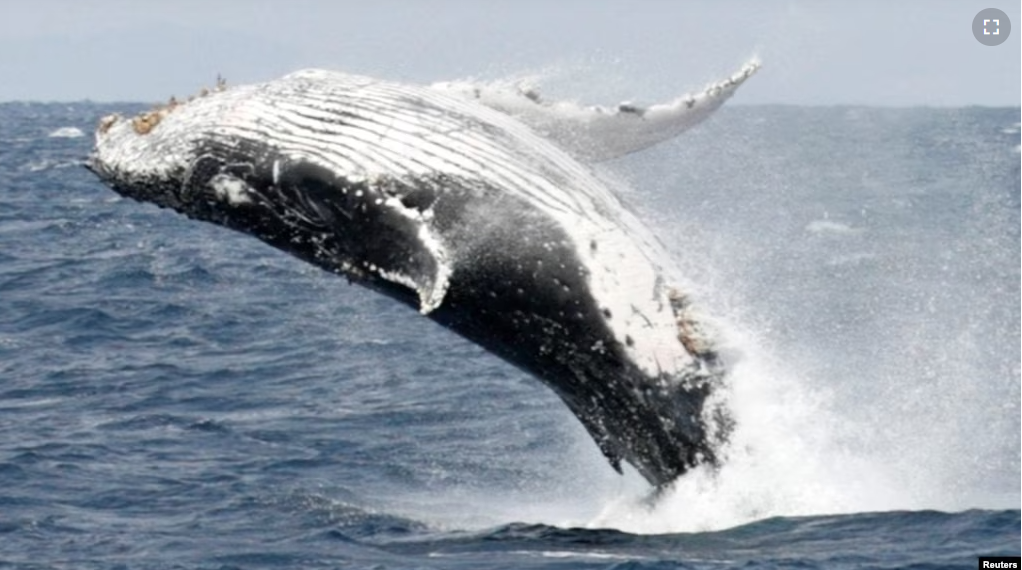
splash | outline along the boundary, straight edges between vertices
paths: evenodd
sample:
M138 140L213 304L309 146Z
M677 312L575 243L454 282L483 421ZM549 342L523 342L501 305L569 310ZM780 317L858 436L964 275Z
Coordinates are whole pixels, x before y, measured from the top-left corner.
M614 498L586 525L593 528L610 527L634 533L698 532L725 529L772 516L793 516L888 510L901 503L892 473L869 457L859 454L839 443L856 428L843 422L831 394L823 388L806 388L807 379L798 377L749 331L736 330L733 326L729 329L731 352L741 351L740 360L732 366L728 399L737 423L723 466L717 471L703 467L686 475L653 500L644 494L624 494Z
M603 495L603 509L585 524L639 533L687 532L722 529L770 517L904 510L1018 509L1019 390L1018 337L1017 208L1002 196L1001 165L967 173L929 161L907 162L902 154L928 140L916 130L909 133L877 126L858 135L867 140L882 139L885 145L849 164L842 143L811 148L776 140L794 136L786 123L756 134L766 139L753 148L732 150L714 140L728 127L679 140L675 170L698 172L698 189L729 193L754 206L695 211L650 205L642 219L654 221L684 272L696 285L693 294L724 319L718 325L732 354L729 401L737 424L723 466L716 472L704 469L689 473L652 501L641 489L629 488ZM884 193L878 197L864 179L860 189L842 176L870 172L882 173ZM731 176L732 161L704 167L707 148L741 159L742 177ZM843 125L839 115L822 113L829 128L855 133L861 122ZM683 175L645 172L642 177L663 176L670 188L685 188ZM936 115L925 136L948 136ZM792 116L757 109L750 114L790 121ZM809 159L836 157L824 168L808 168ZM795 168L805 169L805 179L777 172ZM841 216L827 218L827 208L840 208Z

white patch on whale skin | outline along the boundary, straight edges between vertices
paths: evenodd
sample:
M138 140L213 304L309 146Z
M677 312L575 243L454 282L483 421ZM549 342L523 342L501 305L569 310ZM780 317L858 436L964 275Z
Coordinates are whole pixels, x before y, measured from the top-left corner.
M446 253L439 241L430 231L428 225L424 224L420 226L419 237L420 241L432 255L436 263L437 269L432 285L428 290L416 288L420 299L420 313L426 315L439 307L443 300L449 286L452 270Z
M223 199L232 204L237 204L252 203L249 196L250 188L246 182L232 176L223 174L218 174L210 179L209 184L219 198Z

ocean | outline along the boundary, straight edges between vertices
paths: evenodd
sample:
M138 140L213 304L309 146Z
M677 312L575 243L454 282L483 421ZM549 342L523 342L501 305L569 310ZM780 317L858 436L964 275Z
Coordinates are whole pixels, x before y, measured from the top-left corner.
M243 235L118 197L82 167L99 116L143 110L142 105L0 103L0 569L193 569L276 568L474 569L975 568L978 556L1020 554L1020 110L1016 108L913 108L730 106L677 140L595 167L658 234L688 279L694 295L719 324L732 367L728 394L737 422L727 460L717 473L697 469L658 495L633 471L615 474L569 410L541 383L388 298L362 290Z

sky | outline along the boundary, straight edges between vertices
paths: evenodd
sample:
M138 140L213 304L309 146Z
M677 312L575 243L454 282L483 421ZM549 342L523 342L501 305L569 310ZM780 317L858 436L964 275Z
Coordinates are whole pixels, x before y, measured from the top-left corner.
M300 68L319 67L414 83L473 78L537 77L546 96L563 96L589 103L612 104L623 100L648 103L694 90L730 74L753 56L762 60L763 70L736 94L734 104L925 106L1020 106L1022 10L1016 0L584 0L3 0L0 32L0 101L23 100L163 101L172 95L186 96L212 84L219 73L230 85L268 80ZM1013 29L1006 43L984 47L972 35L972 20L979 11L993 6L1008 13Z

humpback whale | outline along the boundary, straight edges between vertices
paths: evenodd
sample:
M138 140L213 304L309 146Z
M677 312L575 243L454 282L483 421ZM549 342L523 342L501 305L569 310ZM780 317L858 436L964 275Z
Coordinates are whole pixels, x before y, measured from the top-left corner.
M669 103L642 108L627 103L611 109L545 101L530 90L452 83L417 86L322 70L303 70L266 83L227 87L222 83L187 101L174 101L134 117L108 116L100 121L86 166L117 193L248 234L297 257L399 301L538 378L555 391L581 422L618 473L624 460L653 485L664 486L697 464L718 465L731 422L722 392L726 373L705 320L675 276L661 244L585 163L627 154L668 139L704 119L758 68L754 61L723 81Z

